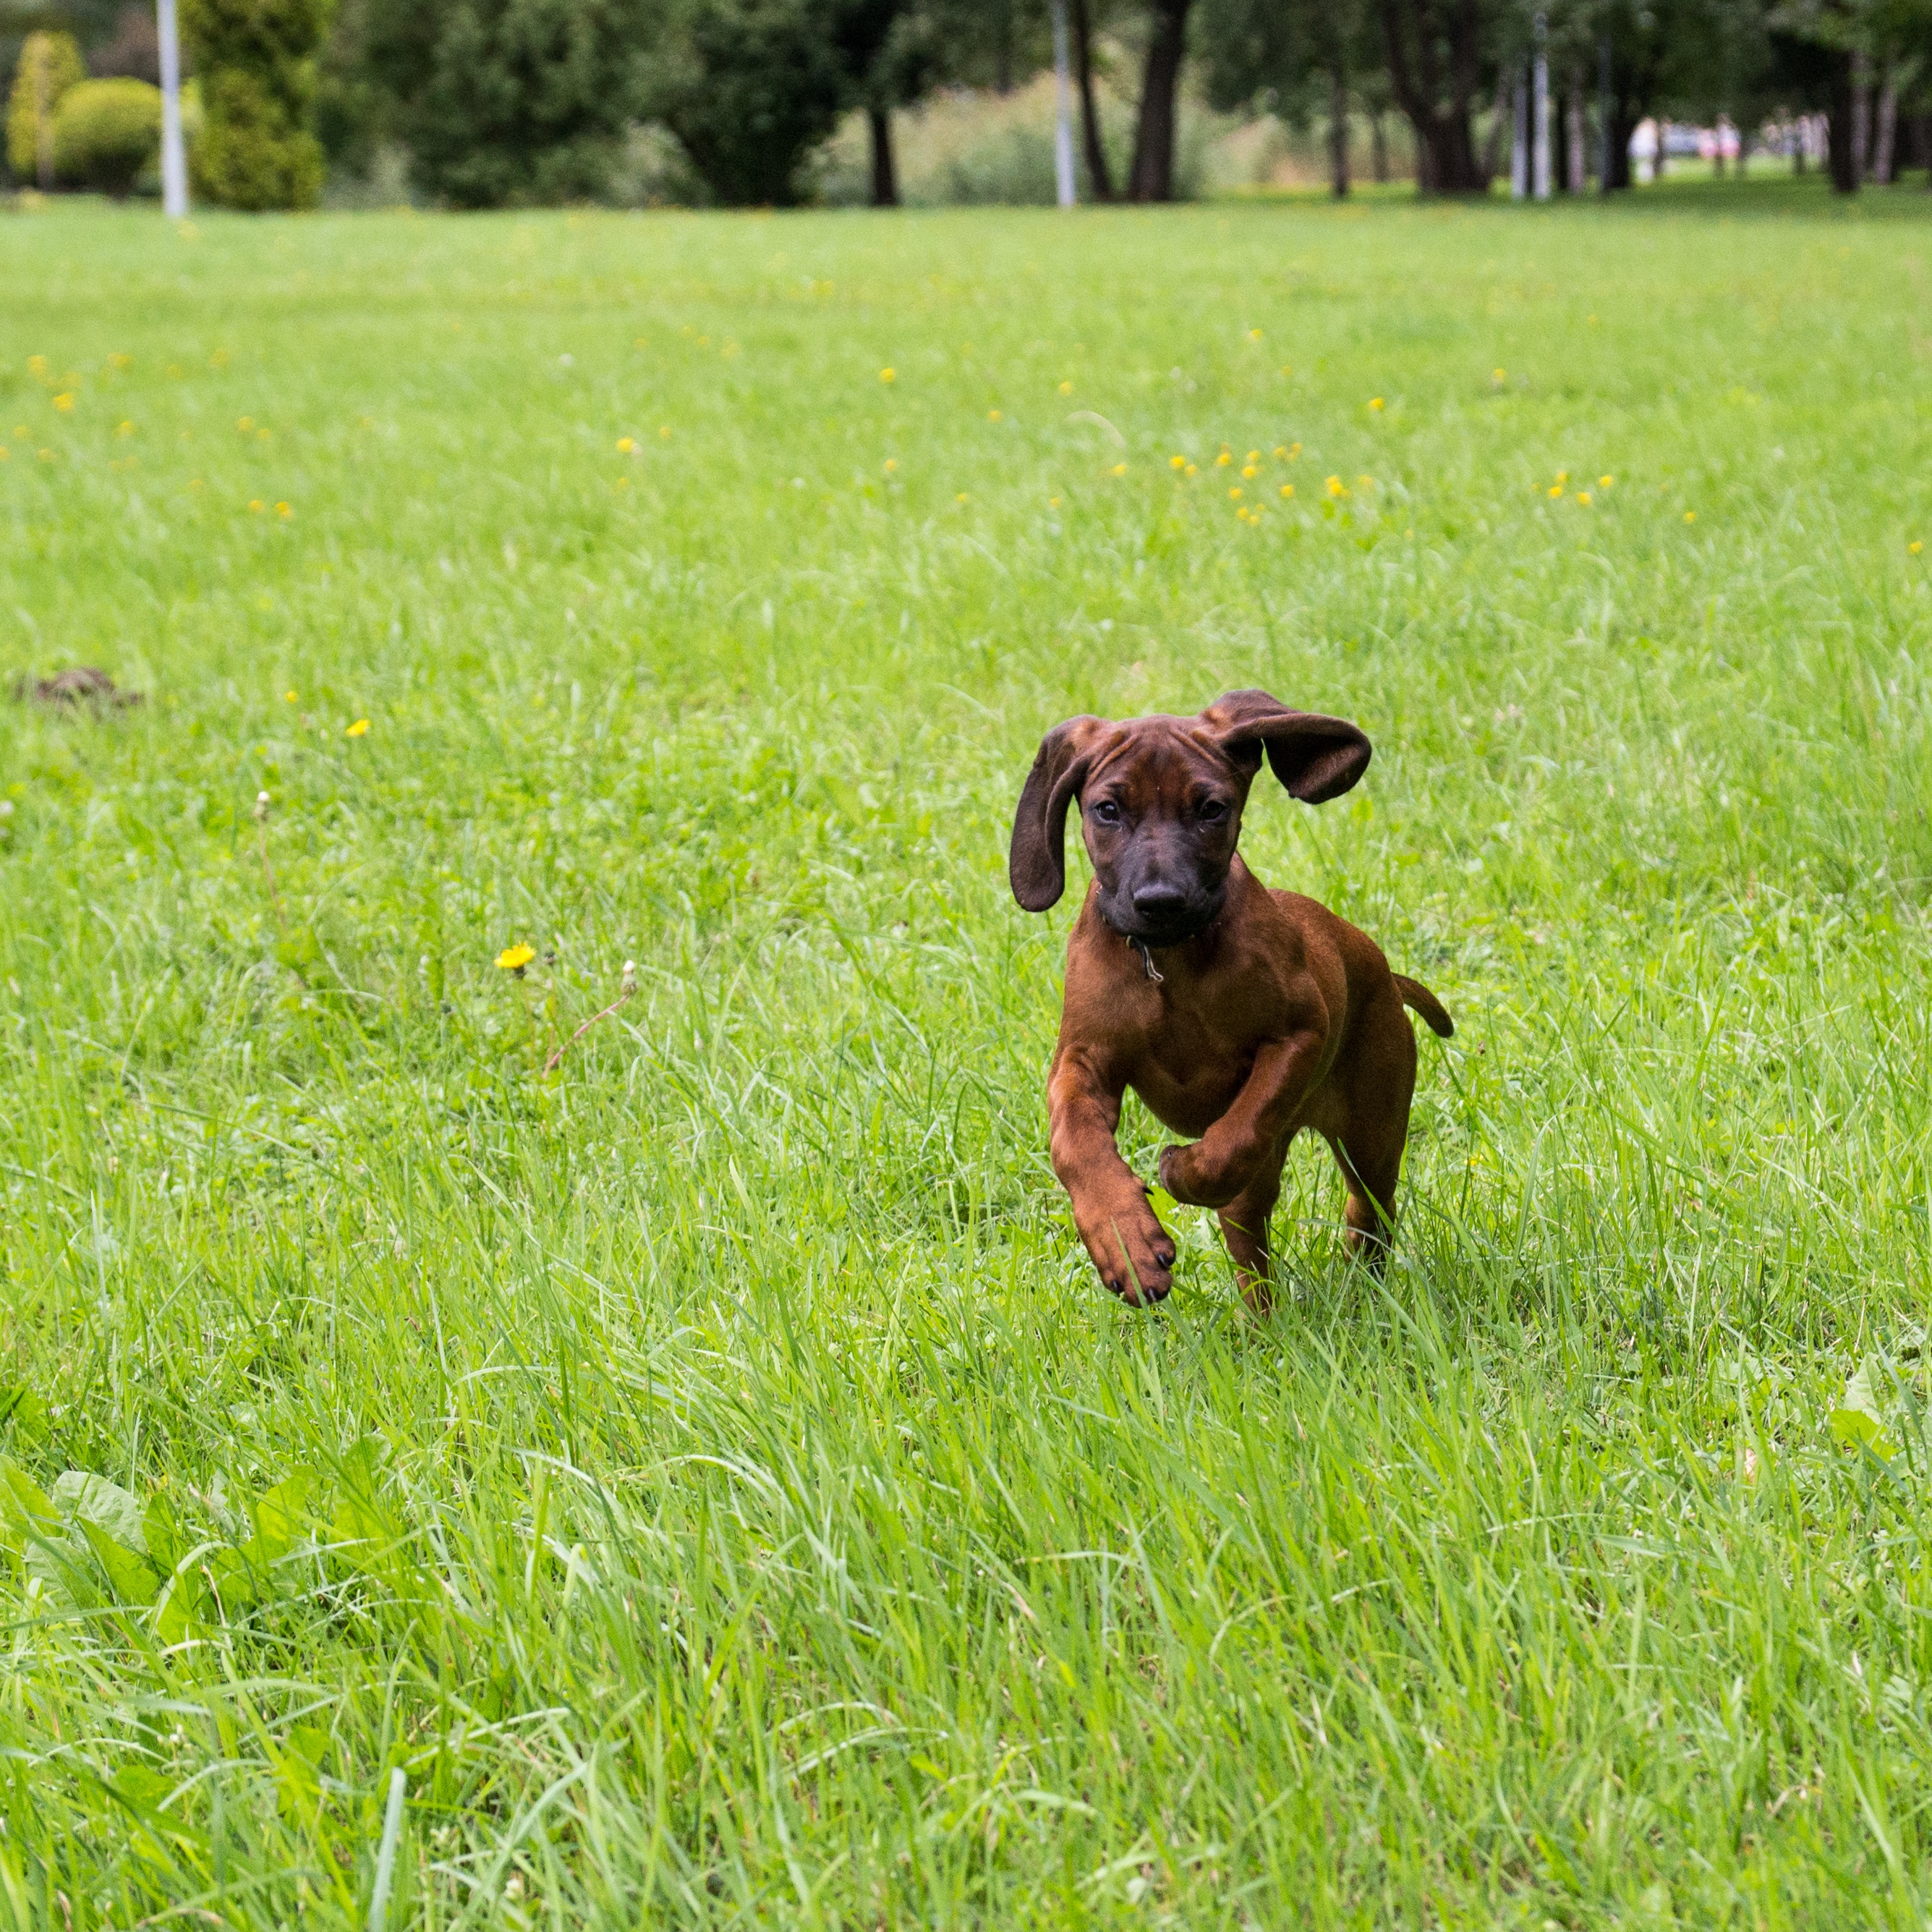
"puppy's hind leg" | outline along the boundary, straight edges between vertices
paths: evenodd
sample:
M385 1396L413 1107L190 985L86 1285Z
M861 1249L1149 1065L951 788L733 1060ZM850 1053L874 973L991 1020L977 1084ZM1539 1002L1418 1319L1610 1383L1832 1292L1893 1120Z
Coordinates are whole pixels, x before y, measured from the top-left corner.
M1373 1132L1357 1132L1330 1139L1330 1144L1348 1190L1345 1211L1346 1246L1351 1257L1361 1261L1378 1276L1384 1270L1394 1235L1395 1199L1407 1126L1406 1108L1402 1118L1393 1122L1378 1122Z
M1268 1314L1273 1304L1269 1223L1280 1192L1281 1162L1276 1162L1256 1176L1239 1196L1219 1210L1218 1217L1224 1244L1234 1266L1238 1286L1250 1312L1258 1316Z

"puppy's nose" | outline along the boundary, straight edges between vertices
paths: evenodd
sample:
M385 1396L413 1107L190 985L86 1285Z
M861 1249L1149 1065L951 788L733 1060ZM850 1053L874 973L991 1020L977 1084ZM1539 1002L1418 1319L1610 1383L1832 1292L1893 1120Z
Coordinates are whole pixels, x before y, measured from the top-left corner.
M1136 888L1133 894L1133 907L1137 916L1156 924L1168 920L1184 910L1189 897L1182 888L1169 884L1154 883Z

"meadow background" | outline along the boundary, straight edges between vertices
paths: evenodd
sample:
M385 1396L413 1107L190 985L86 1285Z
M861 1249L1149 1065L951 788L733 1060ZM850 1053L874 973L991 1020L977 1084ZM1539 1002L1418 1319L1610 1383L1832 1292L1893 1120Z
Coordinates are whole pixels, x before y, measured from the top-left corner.
M833 1925L1917 1925L1932 1907L1932 1623L1922 1336L1928 1256L1928 312L1924 198L1742 189L1576 208L1228 206L1096 213L160 219L76 205L0 223L0 676L96 662L148 700L100 716L0 704L0 1916L20 1927ZM1040 733L1070 712L1188 710L1246 684L1361 722L1378 752L1363 787L1318 812L1258 786L1244 845L1257 871L1357 919L1452 1008L1456 1040L1425 1040L1398 1255L1382 1284L1344 1266L1326 1152L1291 1161L1279 1312L1246 1318L1205 1216L1183 1209L1176 1294L1140 1315L1099 1288L1046 1161L1042 1085L1072 909L1029 920L1006 891L1009 814ZM631 958L638 993L542 1076L554 1045L614 998ZM1146 1173L1161 1134L1136 1112L1123 1136Z

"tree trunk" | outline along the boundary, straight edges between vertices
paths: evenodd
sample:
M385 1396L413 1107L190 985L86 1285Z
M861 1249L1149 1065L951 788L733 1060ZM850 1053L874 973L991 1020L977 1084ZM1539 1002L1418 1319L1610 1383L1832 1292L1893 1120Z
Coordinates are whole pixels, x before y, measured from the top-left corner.
M1173 200L1178 82L1185 50L1185 24L1192 0L1154 0L1152 29L1147 52L1129 190L1130 199L1136 202L1165 202Z
M867 108L871 142L872 205L875 207L893 207L899 205L890 108L872 104Z
M1378 184L1386 184L1390 180L1390 159L1383 112L1378 109L1372 115L1370 122L1372 170L1374 180Z
M1094 94L1088 0L1071 0L1071 21L1074 60L1080 104L1082 142L1093 199L1098 202L1110 202L1114 198L1108 164L1102 140Z
M1570 193L1580 195L1586 191L1587 179L1586 152L1587 142L1586 118L1583 102L1585 81L1581 67L1573 69L1567 105L1568 169L1567 184Z
M1852 166L1855 176L1861 184L1870 178L1871 151L1870 129L1871 101L1869 60L1862 50L1852 55L1852 111L1851 121Z
M1834 192L1846 194L1856 193L1859 184L1857 150L1853 136L1856 116L1856 90L1851 54L1843 52L1834 57L1831 80L1828 132L1828 154Z
M1012 0L998 0L996 22L994 29L994 83L996 93L1003 97L1010 94L1013 87Z
M1346 199L1350 192L1348 104L1346 71L1339 56L1330 68L1329 140L1331 194L1337 200Z
M1604 185L1604 192L1629 190L1633 185L1630 143L1637 124L1645 117L1642 111L1644 104L1619 92L1613 94L1606 142L1608 173Z
M1794 176L1802 177L1806 172L1806 148L1808 136L1806 116L1799 116L1792 122L1792 151Z
M1894 180L1897 118L1897 88L1893 73L1888 64L1877 101L1872 177L1876 184L1889 185Z
M1379 12L1392 93L1417 136L1418 184L1427 191L1448 194L1486 192L1491 170L1479 160L1470 123L1481 46L1478 0L1379 0ZM1444 74L1442 56L1447 51L1449 71Z
M1484 146L1481 170L1486 182L1494 177L1498 168L1504 128L1510 124L1510 70L1506 67L1499 72L1489 135Z

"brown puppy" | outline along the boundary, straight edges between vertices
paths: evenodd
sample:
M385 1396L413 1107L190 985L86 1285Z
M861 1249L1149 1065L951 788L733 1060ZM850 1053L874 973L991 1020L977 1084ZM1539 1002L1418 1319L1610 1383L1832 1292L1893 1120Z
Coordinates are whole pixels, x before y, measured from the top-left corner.
M1176 1200L1215 1208L1244 1295L1258 1312L1270 1306L1268 1226L1289 1144L1304 1126L1327 1139L1346 1179L1348 1246L1378 1269L1385 1257L1414 1084L1417 1052L1405 1004L1446 1039L1453 1022L1433 995L1415 981L1394 974L1374 941L1312 899L1262 887L1236 853L1242 809L1264 755L1292 795L1318 804L1353 788L1370 761L1370 742L1352 723L1290 710L1264 692L1231 692L1195 718L1153 716L1119 724L1084 716L1059 725L1043 740L1017 809L1009 868L1014 896L1028 911L1046 911L1063 895L1066 812L1076 801L1094 876L1069 945L1062 1026L1048 1082L1052 1157L1087 1248L1108 1288L1136 1306L1168 1294L1175 1248L1114 1142L1124 1090L1131 1086L1162 1124L1193 1142L1162 1150L1159 1182Z

